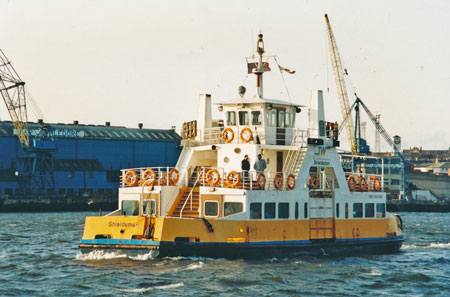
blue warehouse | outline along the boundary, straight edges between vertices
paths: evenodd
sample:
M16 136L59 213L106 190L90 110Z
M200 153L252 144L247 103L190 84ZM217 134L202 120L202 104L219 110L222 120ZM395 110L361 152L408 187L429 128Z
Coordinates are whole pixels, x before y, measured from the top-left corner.
M31 152L24 151L11 121L0 121L0 197L9 198L30 196L41 197L98 197L115 195L119 186L120 178L120 169L125 168L165 166L175 166L180 152L179 146L181 138L174 130L143 129L141 123L138 128L131 128L112 126L108 122L104 125L86 125L80 124L76 121L72 124L47 124L40 120L36 123L29 123L29 129L30 141L34 141L37 149ZM45 134L45 138L39 137Z

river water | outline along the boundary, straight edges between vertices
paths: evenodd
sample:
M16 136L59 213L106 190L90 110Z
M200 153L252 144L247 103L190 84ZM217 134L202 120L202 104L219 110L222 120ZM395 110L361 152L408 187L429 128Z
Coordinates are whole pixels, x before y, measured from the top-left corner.
M199 258L175 258L153 259L150 254L136 257L129 257L112 253L93 252L85 255L79 253L77 245L81 237L85 217L94 213L14 213L0 214L0 296L215 296L405 296L450 296L450 213L398 213L403 217L407 239L399 254L338 258L278 258L255 260L234 260Z

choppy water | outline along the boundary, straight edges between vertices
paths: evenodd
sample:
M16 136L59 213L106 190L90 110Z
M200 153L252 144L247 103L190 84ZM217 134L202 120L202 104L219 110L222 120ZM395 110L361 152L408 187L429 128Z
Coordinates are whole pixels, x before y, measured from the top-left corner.
M450 296L450 213L400 213L406 226L407 241L399 254L341 258L312 258L262 259L257 261L193 258L176 258L154 259L149 255L129 257L112 253L92 253L85 255L79 253L77 246L82 234L84 218L91 213L16 213L12 214L0 214L0 296L197 296L387 296Z

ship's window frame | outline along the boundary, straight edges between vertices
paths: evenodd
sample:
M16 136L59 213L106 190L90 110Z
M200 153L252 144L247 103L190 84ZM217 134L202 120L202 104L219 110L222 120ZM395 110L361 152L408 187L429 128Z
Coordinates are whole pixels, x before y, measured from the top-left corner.
M223 203L223 215L224 217L232 215L239 213L242 213L244 210L244 205L242 202L232 201L227 201ZM240 210L236 210L235 207L235 206L240 205ZM227 211L230 210L230 211L228 214Z
M297 202L295 202L295 215L294 213L295 219L297 219L299 218L299 203Z
M304 218L307 219L308 217L308 204L306 201L304 204Z
M205 200L204 203L204 216L207 217L218 217L219 215L219 202L214 200ZM215 209L210 209L207 205L207 204L211 204L211 207L214 203L216 206L215 211L216 212L212 213L208 211L213 210Z
M345 205L345 218L348 219L349 217L349 206L347 202Z
M289 212L290 208L289 206L289 202L281 202L279 203L278 204L278 209L277 214L278 212L278 218L281 219L289 219L290 215Z
M375 204L373 203L365 203L364 209L364 213L366 218L374 218L375 216Z
M262 219L262 203L260 202L252 202L254 203L250 203L250 219Z
M386 214L386 210L385 203L377 203L376 206L376 217L379 218L384 218Z
M276 203L274 202L267 202L265 203L264 204L264 219L275 219L276 217Z
M339 218L340 214L340 212L339 203L336 203L336 218Z
M278 120L277 127L281 128L285 128L286 113L285 110L279 110L278 115Z
M276 127L277 125L277 113L275 109L274 109L270 111L270 127Z
M227 111L226 114L226 121L228 126L236 126L236 116L235 111Z
M121 209L120 211L121 215L128 216L139 216L139 201L135 200L122 200L121 205ZM132 211L131 212L131 214L128 214L128 210ZM124 204L130 204L128 203L132 204L129 206ZM127 211L125 211L126 209Z
M239 125L242 126L248 126L249 124L249 116L248 111L239 111L238 113L239 121Z
M353 218L362 218L363 216L363 203L359 202L355 202L354 204L353 202Z
M145 199L143 202L143 207L142 211L143 215L151 216L156 214L156 199ZM149 213L148 214L147 207L150 205L151 212Z
M292 119L293 115L292 112L288 111L286 111L285 116L285 128L292 128Z
M262 124L262 120L261 111L259 110L254 110L252 111L251 112L251 122L253 126L260 126Z

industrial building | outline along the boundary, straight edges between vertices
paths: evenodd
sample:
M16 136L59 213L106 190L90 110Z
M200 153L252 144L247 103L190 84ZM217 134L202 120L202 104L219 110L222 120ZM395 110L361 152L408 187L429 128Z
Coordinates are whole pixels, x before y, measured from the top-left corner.
M74 197L81 196L85 197L112 196L116 195L120 179L120 169L125 168L155 166L175 166L180 152L179 146L181 138L174 130L143 129L141 123L137 129L113 126L108 122L103 125L83 125L75 121L71 124L47 124L41 121L28 124L30 140L37 142L34 146L40 148L30 153L24 150L17 136L12 121L0 121L0 197L5 198L64 197Z

